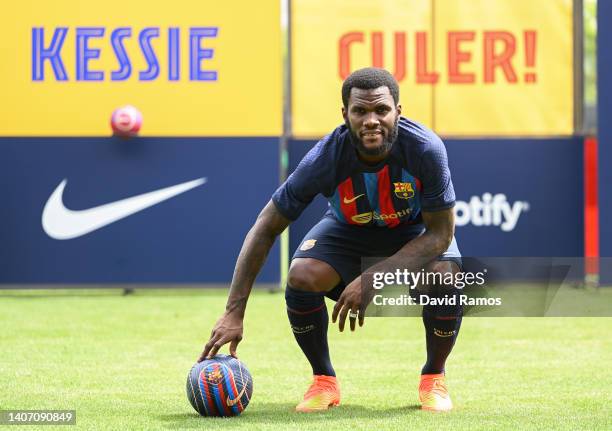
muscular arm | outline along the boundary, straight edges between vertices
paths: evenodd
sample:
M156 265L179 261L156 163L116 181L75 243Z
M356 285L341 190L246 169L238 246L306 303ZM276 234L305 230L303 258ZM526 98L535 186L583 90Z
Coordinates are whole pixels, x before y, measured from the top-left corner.
M279 212L273 202L269 201L259 215L246 237L236 263L225 312L214 326L210 338L197 361L214 356L223 345L230 342L230 355L235 356L238 343L242 340L243 322L246 306L254 281L265 261L269 251L278 235L283 232L291 222Z
M276 208L272 201L269 201L259 215L246 237L237 260L230 288L226 309L226 314L237 314L242 318L245 312L246 304L254 281L264 263L276 237L284 231L290 223L290 220L283 216Z
M376 265L369 269L369 271L394 271L398 268L405 268L409 271L418 271L441 254L446 251L452 241L454 233L454 213L452 208L434 212L422 212L423 219L426 229L425 233L404 245L398 252Z

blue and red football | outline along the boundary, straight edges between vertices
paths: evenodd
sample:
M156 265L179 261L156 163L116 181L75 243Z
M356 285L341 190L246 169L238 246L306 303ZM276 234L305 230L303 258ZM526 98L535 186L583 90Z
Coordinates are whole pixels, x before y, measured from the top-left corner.
M253 386L252 378L244 363L229 355L217 355L212 358L195 364L189 372L186 388L188 399L195 410L202 416L237 416L246 408L252 396Z

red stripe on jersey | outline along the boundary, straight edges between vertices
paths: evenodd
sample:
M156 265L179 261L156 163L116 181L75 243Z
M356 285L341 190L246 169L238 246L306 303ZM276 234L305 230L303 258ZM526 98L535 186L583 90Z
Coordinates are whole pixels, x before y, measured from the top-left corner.
M388 164L382 170L378 172L378 183L379 205L381 213L381 217L383 217L383 221L390 227L396 227L399 223L399 218L396 214L391 195L391 184L390 182ZM396 215L396 218L391 218L391 215ZM388 217L384 217L385 214Z
M414 177L417 190L420 191L422 190L422 184L420 180L418 178Z
M353 220L353 217L357 215L356 199L354 199L354 192L353 187L352 180L350 177L338 185L339 197L340 204L341 210L346 220L350 224L360 224Z

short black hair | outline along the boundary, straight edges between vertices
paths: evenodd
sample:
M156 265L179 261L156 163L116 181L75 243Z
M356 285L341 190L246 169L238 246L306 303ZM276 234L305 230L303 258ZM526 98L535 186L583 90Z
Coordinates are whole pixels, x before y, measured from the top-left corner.
M347 77L342 86L342 100L345 108L348 108L348 103L352 88L367 90L378 88L384 86L388 87L396 105L399 103L399 86L397 81L391 73L384 69L369 67L356 70Z

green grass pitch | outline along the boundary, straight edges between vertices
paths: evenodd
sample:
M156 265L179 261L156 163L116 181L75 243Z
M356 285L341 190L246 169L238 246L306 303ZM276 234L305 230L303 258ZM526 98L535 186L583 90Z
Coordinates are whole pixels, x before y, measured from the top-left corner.
M448 414L434 414L418 410L416 389L424 355L424 333L419 318L369 318L357 332L338 333L337 326L329 326L332 358L342 387L342 406L321 414L307 415L292 412L311 380L309 367L294 341L286 319L283 295L255 291L248 304L244 339L237 352L254 376L254 395L246 411L238 418L202 418L192 409L185 395L185 378L225 303L226 290L140 290L125 298L116 290L46 292L0 292L0 409L77 409L77 429L140 430L172 429L353 430L445 430L612 429L612 318L465 318L457 345L447 365L447 379L456 410Z

